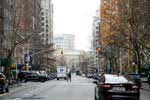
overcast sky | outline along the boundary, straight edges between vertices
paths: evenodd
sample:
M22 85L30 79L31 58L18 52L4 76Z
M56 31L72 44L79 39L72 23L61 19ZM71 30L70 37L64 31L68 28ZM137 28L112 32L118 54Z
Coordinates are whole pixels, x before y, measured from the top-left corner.
M93 20L92 15L93 17L96 13L96 9L97 10L100 3L100 0L52 0L52 2L54 5L54 34L75 34L75 47L76 49L85 50L90 49L90 43L89 39L92 34L92 22Z

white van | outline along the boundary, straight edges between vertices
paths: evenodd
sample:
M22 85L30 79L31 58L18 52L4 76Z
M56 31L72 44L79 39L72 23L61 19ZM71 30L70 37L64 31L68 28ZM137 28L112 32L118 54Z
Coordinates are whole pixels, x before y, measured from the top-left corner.
M62 78L66 80L67 78L67 71L66 66L58 66L57 69L57 80L62 79Z

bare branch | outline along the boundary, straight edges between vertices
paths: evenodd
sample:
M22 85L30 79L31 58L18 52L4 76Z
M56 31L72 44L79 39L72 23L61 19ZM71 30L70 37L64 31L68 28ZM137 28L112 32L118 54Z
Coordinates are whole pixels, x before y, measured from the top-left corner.
M32 33L31 35L27 37L24 39L23 39L20 41L14 44L16 45L20 44L26 41L32 37L33 35Z

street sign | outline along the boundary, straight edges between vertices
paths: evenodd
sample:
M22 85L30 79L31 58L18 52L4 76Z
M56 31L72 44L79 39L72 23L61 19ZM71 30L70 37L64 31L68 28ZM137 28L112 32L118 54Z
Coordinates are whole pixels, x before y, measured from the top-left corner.
M14 69L16 69L16 64L12 64L11 68Z

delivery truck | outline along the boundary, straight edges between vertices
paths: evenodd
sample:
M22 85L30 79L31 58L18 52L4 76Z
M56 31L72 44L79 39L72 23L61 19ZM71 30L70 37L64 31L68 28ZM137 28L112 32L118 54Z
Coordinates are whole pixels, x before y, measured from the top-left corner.
M66 66L58 66L57 69L57 80L61 79L65 79L66 81L67 77L67 70Z

